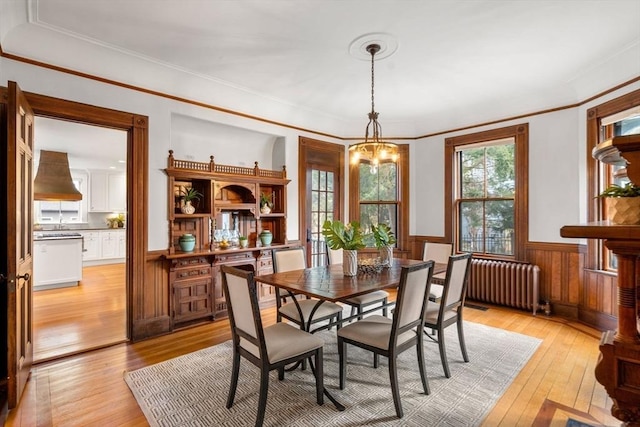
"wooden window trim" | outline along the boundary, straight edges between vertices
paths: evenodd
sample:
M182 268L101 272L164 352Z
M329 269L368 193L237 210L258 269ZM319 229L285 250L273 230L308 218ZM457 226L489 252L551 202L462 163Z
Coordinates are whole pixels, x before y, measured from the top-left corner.
M600 130L602 119L612 115L640 105L640 89L639 89L594 107L587 110L587 119L586 123L587 129L586 159L587 167L587 222L593 222L598 221L604 218L603 213L604 208L602 200L596 196L600 193L599 179L602 169L608 166L599 162L592 157L592 150L600 141ZM600 269L604 267L600 265L601 259L600 253L601 249L599 241L593 239L589 239L587 245L587 256L585 268L592 269Z
M454 183L455 159L455 149L460 146L508 138L513 138L515 143L515 160L516 172L515 181L514 222L515 244L513 257L490 256L493 258L504 258L520 260L526 260L526 245L528 241L528 189L529 127L528 122L516 125L453 137L445 139L445 198L444 202L445 214L445 242L452 243L457 232L455 228L457 221L454 217L456 212L454 206L456 198Z
M402 144L397 146L399 157L397 163L399 193L398 204L398 230L396 238L398 250L406 250L409 246L409 152L409 145ZM359 164L354 164L350 163L349 172L349 213L350 221L354 220L359 221L360 215L359 202Z

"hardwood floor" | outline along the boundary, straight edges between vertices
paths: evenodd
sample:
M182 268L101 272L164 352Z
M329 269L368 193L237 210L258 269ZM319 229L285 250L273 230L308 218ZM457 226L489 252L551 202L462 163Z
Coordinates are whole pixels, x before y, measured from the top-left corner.
M172 334L136 343L125 343L33 366L31 377L19 406L8 415L7 426L146 426L147 422L123 379L124 371L133 370L220 343L231 338L228 321L220 320L211 323L186 329ZM617 426L621 423L609 415L611 402L602 386L595 381L594 370L598 355L600 333L590 328L557 319L499 307L490 307L487 311L465 309L466 320L537 337L544 341L485 420L483 426L540 426L565 425L568 417L594 425ZM269 325L275 321L274 309L263 309L263 321ZM438 357L435 346L432 357Z
M98 348L126 341L125 294L125 285L126 263L83 267L83 279L77 287L71 287L38 291L33 293L34 318L33 322L34 334L34 361L39 362L50 360L66 355Z

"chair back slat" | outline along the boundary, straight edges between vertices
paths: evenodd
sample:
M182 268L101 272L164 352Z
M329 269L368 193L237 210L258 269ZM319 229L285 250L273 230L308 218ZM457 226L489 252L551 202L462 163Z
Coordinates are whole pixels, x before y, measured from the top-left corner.
M424 242L423 255L423 260L433 260L437 263L447 263L450 256L451 256L453 247L452 244L444 243L440 243Z
M395 345L396 339L398 335L418 325L422 325L430 288L434 262L432 261L426 261L419 264L403 267L399 284L393 321L390 348Z
M464 301L470 268L472 253L450 256L448 265L443 294L442 305L444 310L452 309L462 304Z
M273 264L274 272L283 272L301 269L306 269L306 258L304 248L300 247L293 248L281 249L273 252Z

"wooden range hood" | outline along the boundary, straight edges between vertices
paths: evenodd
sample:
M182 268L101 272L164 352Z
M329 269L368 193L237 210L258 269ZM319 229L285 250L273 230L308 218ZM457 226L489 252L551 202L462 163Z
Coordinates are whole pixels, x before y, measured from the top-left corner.
M38 168L34 182L34 200L41 201L77 201L82 200L82 194L78 191L73 183L69 167L68 158L67 153L43 150L41 150Z

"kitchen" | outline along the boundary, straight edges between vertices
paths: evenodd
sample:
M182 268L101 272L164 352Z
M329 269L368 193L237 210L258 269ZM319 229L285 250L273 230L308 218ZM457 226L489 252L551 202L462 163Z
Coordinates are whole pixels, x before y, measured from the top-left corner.
M39 362L120 342L126 341L126 132L45 118L37 117L34 156L34 186L33 247L34 361Z

